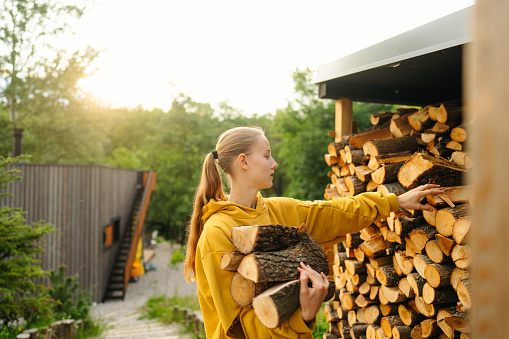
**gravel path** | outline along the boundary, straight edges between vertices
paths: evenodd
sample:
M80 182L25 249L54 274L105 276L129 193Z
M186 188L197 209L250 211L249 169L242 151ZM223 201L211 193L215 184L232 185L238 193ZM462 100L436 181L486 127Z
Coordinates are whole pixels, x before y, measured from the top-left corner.
M151 297L168 296L166 297L196 295L196 283L188 283L184 280L182 264L170 266L171 255L174 250L179 249L180 245L165 243L159 243L155 245L155 255L149 263L157 265L157 269L148 272L135 283L129 283L124 300L111 300L92 306L91 316L107 326L101 337L102 339L117 338L135 339L142 338L162 338L175 339L184 337L179 333L177 324L164 325L154 320L139 319L142 314L141 308Z

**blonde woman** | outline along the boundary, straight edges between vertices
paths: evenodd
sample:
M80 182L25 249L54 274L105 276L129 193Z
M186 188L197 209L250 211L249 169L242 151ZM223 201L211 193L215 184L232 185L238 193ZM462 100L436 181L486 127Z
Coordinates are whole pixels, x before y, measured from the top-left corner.
M263 198L258 190L271 187L277 164L271 153L270 145L262 129L255 127L238 127L226 131L219 136L215 150L205 156L200 183L196 191L194 210L188 229L187 251L184 271L187 281L197 280L198 295L203 316L207 338L312 338L316 315L327 293L328 281L325 275L301 263L301 267L295 268L300 272L301 288L299 298L300 306L288 320L275 329L267 329L257 318L253 309L239 306L232 298L230 292L230 283L234 272L219 269L221 255L235 250L230 234L234 227L245 225L280 224L291 226L306 224L311 235L322 245L333 244L341 241L345 234L359 231L378 219L387 217L389 213L400 208L425 209L419 202L426 194L443 194L438 185L424 185L399 196L379 193L364 193L354 197L336 198L329 201L301 201L289 198ZM223 192L220 174L217 165L225 172L229 179L230 191L228 195Z

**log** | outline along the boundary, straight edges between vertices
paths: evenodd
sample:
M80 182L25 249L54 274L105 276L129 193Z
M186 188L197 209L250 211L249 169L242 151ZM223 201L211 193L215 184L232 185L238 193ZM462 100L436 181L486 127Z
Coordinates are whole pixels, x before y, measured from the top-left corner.
M340 157L340 151L342 148L343 150L345 145L343 143L339 142L333 142L328 144L328 153L333 155L337 157Z
M445 318L450 316L455 313L456 313L455 307L453 306L449 306L440 309L437 311L437 315L436 317L438 326L440 327L442 331L446 336L448 338L454 338L454 329L453 329L445 322Z
M433 304L429 304L425 303L422 297L416 297L415 300L415 304L417 308L419 313L429 318L434 316L435 314L435 308Z
M466 241L469 230L472 222L470 217L459 217L454 223L452 229L452 234L453 238L457 244L462 244Z
M349 164L363 164L361 165L367 164L367 159L362 149L355 149L349 150L347 151L345 147L345 151L346 163Z
M412 288L407 278L407 275L406 275L399 281L398 286L399 290L400 290L404 293L407 298L411 298L415 297L415 293L414 293Z
M359 245L359 248L369 257L374 257L376 253L377 254L382 252L385 253L385 250L390 247L390 243L384 240L382 236L378 236L365 241Z
M367 328L370 325L364 324L355 324L350 330L350 334L351 338L359 339L361 338L365 338L365 336Z
M337 322L341 319L340 318L337 311L333 308L331 303L325 303L324 307L324 311L325 317L327 322Z
M451 253L451 258L456 266L457 267L461 269L466 269L470 267L472 260L472 250L470 246L469 245L465 245L457 244L453 249Z
M457 120L461 120L462 116L462 109L460 101L452 101L450 102L443 103L438 107L433 107L429 109L430 119L439 122L444 123Z
M363 241L360 236L360 233L358 232L354 233L352 233L346 234L346 244L348 248L357 248Z
M450 281L451 286L456 290L459 282L464 279L468 279L470 276L470 272L467 270L461 269L456 267L451 274Z
M233 243L237 250L244 254L248 254L254 251L260 251L267 252L276 251L287 248L296 244L299 242L299 238L297 234L300 228L274 224L270 224L268 225L242 226L232 228L232 234L231 234Z
M427 126L431 125L433 121L429 119L429 107L431 106L425 106L416 112L412 114L408 117L408 121L409 123L415 131L423 131Z
M408 257L409 256L415 257L416 255L421 253L421 252L409 237L404 237L405 243L405 253Z
M231 281L230 290L232 297L236 303L243 307L252 307L253 298L260 294L269 288L277 284L277 282L257 283L245 278L238 272L234 274L234 275Z
M376 125L381 124L388 121L392 120L392 119L396 113L394 112L380 112L382 113L377 113L371 114L371 116L370 120L372 125Z
M424 131L421 135L421 137L422 141L428 144L431 142L441 138L444 135L450 131L450 127L449 125L436 122L434 126L431 128ZM440 144L444 144L441 141Z
M380 309L383 317L384 316L398 315L398 304L394 304L390 303L391 304L384 305L380 305Z
M391 132L394 138L398 138L406 136L408 136L413 130L412 126L408 123L408 118L410 114L405 114L396 119L391 120L390 129Z
M455 204L461 204L469 202L472 195L472 185L466 185L464 186L442 187L441 189L443 190L445 195ZM428 203L435 207L443 207L449 204L440 195L426 195L426 199Z
M469 324L470 320L467 313L457 312L456 312L452 314L451 315L444 318L445 323L454 330L463 333L470 333L471 329Z
M458 205L454 207L449 207L441 209L437 211L435 220L437 231L442 235L446 237L452 236L452 229L454 224L459 218L464 217L470 216L471 211L470 204L467 203Z
M326 162L328 166L332 166L341 163L339 162L343 160L341 158L331 154L324 154L325 162Z
M322 248L309 234L305 225L302 225L296 234L299 241L296 245L283 250L272 252L253 252L249 255L245 256L238 268L238 272L243 275L244 278L249 279L256 283L274 281L285 281L298 279L300 274L296 268L300 266L300 262L310 265L316 272L322 272L326 275L330 274L328 261Z
M451 130L451 139L458 142L465 142L467 138L467 130L466 125L461 125L456 127Z
M404 164L406 162L397 162L393 163L385 164L372 173L371 172L371 177L374 182L380 185L386 183L394 182L398 180L398 173L400 169Z
M394 138L389 128L386 128L381 130L354 135L349 141L350 144L359 149L363 148L363 145L367 142L371 140L381 140Z
M386 164L404 162L411 158L413 152L409 151L402 151L404 152L391 153L387 154L383 154L376 156L370 156L370 159L368 163L368 167L373 170L378 169L381 165Z
M370 289L370 293L369 298L372 300L378 300L378 294L380 287L377 285L372 285Z
M359 274L365 274L367 271L367 269L365 265L361 262L354 260L346 260L345 263L346 270L352 275Z
M414 152L418 150L418 145L415 137L411 136L404 136L406 137L388 139L376 140L367 141L363 146L364 153L371 156L375 157L381 155L407 151Z
M416 273L411 273L407 275L407 279L409 284L413 291L416 297L422 296L423 294L423 288L424 286L427 282L420 274Z
M398 283L400 278L399 277L394 270L394 266L391 264L383 266L382 266L376 269L376 277L377 279L382 285L387 286L396 286Z
M238 251L234 251L225 254L221 257L220 266L221 269L231 271L237 271L237 269L245 255Z
M441 249L436 240L431 240L426 243L425 249L426 253L426 254L430 259L432 261L436 263L446 263L451 260L451 258L445 255L443 251Z
M399 195L408 191L405 187L404 187L398 182L395 182L391 183L384 183L383 185L379 185L377 188L377 192L380 192L385 194L392 193Z
M437 233L436 235L435 233L435 240L438 245L440 249L444 254L446 256L450 256L451 253L453 248L456 244L456 243L453 238L445 237L442 235Z
M413 270L414 266L412 257L408 256L403 252L396 252L394 255L395 259L397 262L399 267L400 267L402 274L406 275L410 274Z
M371 176L374 171L371 169L366 165L361 165L363 166L358 166L354 167L354 171L357 178L363 182L365 182L369 183L370 179L371 181Z
M268 289L254 298L252 303L255 313L260 321L268 328L276 328L289 318L299 306L300 279L287 282L281 283ZM334 296L335 286L333 282L329 282L329 289L325 300L329 300Z
M394 315L390 316L386 316L381 318L380 325L383 330L385 334L388 338L392 338L392 328L396 326L403 326L404 324L399 316L400 315Z
M440 328L438 327L437 322L435 319L426 319L422 321L420 325L421 325L422 337L427 338L432 337L436 335L440 332Z
M398 313L403 324L407 326L414 326L420 323L425 317L417 312L414 308L409 305L401 304L398 307Z
M466 152L458 151L456 151L451 154L451 161L456 164L464 167L467 169L469 169L473 166L473 162Z
M459 300L461 303L466 309L470 309L472 305L471 288L471 283L470 279L463 279L458 282L456 290Z
M429 211L423 210L423 216L427 223L433 226L436 226L436 215L437 209L429 204L426 204L424 205L432 208L432 211Z
M355 295L351 293L347 292L345 292L340 296L342 306L343 306L346 311L354 310L355 308L355 311L358 307L355 303Z
M375 303L377 303L377 301L376 300L372 300L368 298L364 295L363 294L359 294L355 299L355 303L359 308L363 308Z
M432 264L427 265L424 272L425 278L430 285L435 288L442 287L450 284L450 278L453 271L455 267L454 264L443 264L445 265L434 263L430 263Z
M374 305L367 307L364 312L364 315L366 324L374 324L379 322L382 316L381 311L379 305Z
M414 266L416 270L420 276L426 279L425 272L425 270L428 265L433 264L433 263L428 257L424 255L419 254L414 257Z
M350 176L345 177L345 183L348 189L349 193L353 196L357 195L366 191L366 187L367 183L363 182L358 178L352 175Z
M423 288L423 300L428 304L432 304L436 305L441 304L446 304L457 303L458 299L457 295L452 287L453 286L446 286L438 288L434 288L428 283L426 283Z
M419 325L414 326L411 332L410 337L412 339L419 339L424 338L424 337L422 333L422 328L421 324L417 324Z
M392 328L392 338L395 339L403 339L410 338L410 333L411 335L412 328L408 326L396 326Z
M416 152L401 168L398 174L398 180L406 188L411 189L431 181L443 186L454 186L461 185L462 174L467 170L465 168L447 160L441 159L422 153Z
M369 180L369 181L366 186L366 191L368 192L370 192L374 191L378 188L379 184L375 183L373 180Z
M339 339L339 336L336 335L332 333L325 332L323 335L323 339Z
M447 142L446 147L456 151L462 151L463 149L463 145L457 141L451 140Z
M415 228L410 232L409 231L408 235L413 242L421 252L425 247L426 243L430 240L434 238L435 234L437 233L437 229L434 227L428 224L423 224Z
M382 287L381 285L381 290L387 300L391 303L399 303L404 301L408 298L407 297L397 286L387 286L383 285Z

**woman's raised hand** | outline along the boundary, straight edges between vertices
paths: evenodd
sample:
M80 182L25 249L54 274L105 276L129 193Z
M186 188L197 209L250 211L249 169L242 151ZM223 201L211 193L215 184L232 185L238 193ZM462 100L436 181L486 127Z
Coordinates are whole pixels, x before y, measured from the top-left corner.
M400 208L411 209L416 209L423 210L432 211L432 208L426 206L421 204L420 201L427 195L433 195L444 194L443 190L440 189L440 185L434 184L427 184L415 188L409 191L398 196L398 200Z
M301 313L302 319L306 322L313 320L318 312L328 292L329 282L326 276L322 273L318 273L309 266L301 262L299 267L297 268L300 273L300 281L301 285L300 289L299 300L301 308ZM311 287L308 286L308 279L311 283Z

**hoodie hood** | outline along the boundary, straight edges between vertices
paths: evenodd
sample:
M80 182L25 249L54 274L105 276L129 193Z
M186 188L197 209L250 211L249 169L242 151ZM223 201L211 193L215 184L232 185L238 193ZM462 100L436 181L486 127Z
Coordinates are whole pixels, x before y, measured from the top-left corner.
M226 215L235 220L245 220L254 219L258 218L262 214L267 212L267 207L263 198L259 192L257 194L257 201L256 208L254 209L231 202L227 201L218 201L211 199L208 204L203 207L201 220L203 226L211 216L216 213L220 213Z

